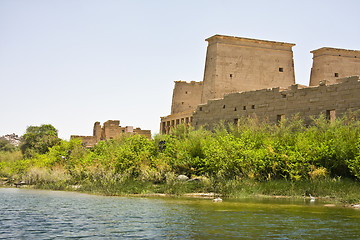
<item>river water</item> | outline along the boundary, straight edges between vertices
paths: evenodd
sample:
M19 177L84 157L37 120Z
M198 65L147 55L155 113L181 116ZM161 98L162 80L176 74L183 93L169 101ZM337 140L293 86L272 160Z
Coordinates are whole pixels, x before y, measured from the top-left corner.
M360 210L341 207L326 207L324 202L317 200L313 202L306 200L276 199L226 200L220 203L214 203L210 200L189 198L151 198L129 197L108 197L69 192L34 190L10 188L0 188L0 239L147 239L360 239Z

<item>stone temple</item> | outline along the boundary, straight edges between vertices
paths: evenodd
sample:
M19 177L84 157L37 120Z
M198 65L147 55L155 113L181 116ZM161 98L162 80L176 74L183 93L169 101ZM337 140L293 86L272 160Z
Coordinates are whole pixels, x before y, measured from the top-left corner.
M326 47L311 51L313 59L309 86L295 84L293 53L292 48L296 44L219 35L215 35L207 39L208 44L203 81L197 82L175 81L170 115L161 118L160 134L168 134L174 126L181 124L192 125L196 127L203 126L210 128L222 121L236 124L240 117L255 117L275 123L283 119L296 114L305 119L318 115L323 114L332 121L349 110L354 111L360 109L360 51L332 48Z

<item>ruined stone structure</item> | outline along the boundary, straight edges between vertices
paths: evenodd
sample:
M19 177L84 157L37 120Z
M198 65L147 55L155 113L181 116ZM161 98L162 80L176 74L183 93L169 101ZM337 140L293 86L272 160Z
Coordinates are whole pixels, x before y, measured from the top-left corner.
M292 115L297 114L305 118L323 113L332 120L347 111L360 109L360 90L359 79L356 75L360 75L360 51L329 48L321 48L313 51L313 64L310 81L310 87L303 86L295 84L293 56L292 48L295 44L216 35L207 39L208 45L203 82L175 82L171 115L161 118L160 133L164 134L169 133L174 126L184 123L196 126L206 125L210 127L222 120L236 124L238 118L243 117L253 116L275 122ZM189 92L201 92L201 96L187 96Z
M138 134L142 136L144 136L149 139L151 139L151 130L142 130L139 128L135 128L135 129L131 126L121 127L120 125L120 121L118 120L107 120L103 125L103 127L101 127L100 122L95 122L93 130L93 136L83 136L73 135L72 134L71 139L77 138L81 139L84 146L88 147L92 147L98 142L101 140L108 140L113 139L123 134L127 134L131 135Z
M17 135L14 133L12 134L8 134L0 137L0 140L6 140L11 144L15 146L19 146L21 142L21 138Z

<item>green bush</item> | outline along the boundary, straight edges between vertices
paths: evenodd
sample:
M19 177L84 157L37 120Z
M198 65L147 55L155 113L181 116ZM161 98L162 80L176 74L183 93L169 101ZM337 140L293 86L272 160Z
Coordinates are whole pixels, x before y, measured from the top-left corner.
M178 193L197 188L202 189L211 189L225 193L232 188L241 190L241 182L259 187L259 192L262 186L254 183L271 181L275 183L283 181L293 183L324 181L328 179L348 178L360 180L360 123L349 114L331 123L322 116L313 119L310 125L306 126L304 122L296 116L276 124L261 122L256 119L239 119L238 125L227 125L222 123L213 130L197 129L183 125L174 128L170 135L156 135L153 140L137 135L132 136L124 135L111 140L98 142L92 149L84 149L80 140L58 141L54 146L46 145L48 149L35 147L27 149L35 152L23 157L9 157L17 152L0 152L0 174L6 176L27 177L32 183L51 184L60 188L66 183L80 185L87 189L105 187L118 191L127 192L145 185L150 189L172 193ZM208 179L206 187L188 184L178 183L175 176L184 174L190 177L202 177ZM57 173L59 185L49 180L52 173ZM131 185L126 189L118 186L126 183ZM46 137L38 143L46 142ZM130 184L131 180L138 183ZM160 185L167 184L167 188Z
M12 152L16 151L17 148L14 145L10 144L10 142L8 140L4 139L0 139L0 153L1 151L6 152Z
M22 137L22 143L20 147L23 154L27 157L32 157L38 154L43 154L48 152L50 148L60 143L60 139L58 137L58 131L52 125L48 124L44 124L40 126L31 126L27 127L26 132Z

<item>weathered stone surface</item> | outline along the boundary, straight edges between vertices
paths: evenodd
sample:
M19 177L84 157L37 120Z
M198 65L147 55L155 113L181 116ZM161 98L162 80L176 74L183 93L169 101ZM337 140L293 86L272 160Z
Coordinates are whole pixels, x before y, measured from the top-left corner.
M228 93L248 91L274 87L287 87L295 83L292 48L295 44L236 37L219 35L215 35L207 39L208 44L204 76L202 98L201 102L205 103L210 99L221 98Z
M202 82L198 82L192 81L188 83L189 82L181 81L175 81L175 86L173 92L172 105L171 110L171 114L175 114L177 113L184 112L195 109L197 105L201 103L201 97L203 85Z
M343 82L335 84L339 94L334 96L332 91L324 91L322 94L315 90L323 86L308 88L290 90L286 91L286 97L284 99L281 91L276 98L270 99L265 95L260 92L255 91L251 92L246 92L240 95L235 95L237 98L237 104L232 104L227 101L229 98L220 99L201 105L203 111L196 110L193 115L193 121L195 126L205 125L211 128L217 122L213 119L234 119L242 117L248 117L250 112L254 114L261 120L268 120L272 122L276 122L286 117L287 118L295 114L305 119L315 115L323 114L331 120L343 114L351 108L352 111L360 109L360 89L356 86L360 86L360 81L346 81L347 77ZM250 107L245 110L241 110L234 112L228 112L225 117L221 112L214 109L214 105L221 109L220 106L225 105L234 108L241 109L244 103L255 99L258 104L254 104L254 108ZM297 94L303 92L308 92L305 94L299 94L303 97L293 100ZM329 85L325 88L333 88L335 85ZM349 89L344 92L343 89Z

